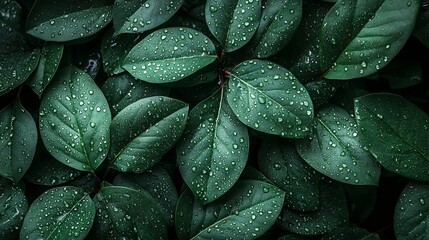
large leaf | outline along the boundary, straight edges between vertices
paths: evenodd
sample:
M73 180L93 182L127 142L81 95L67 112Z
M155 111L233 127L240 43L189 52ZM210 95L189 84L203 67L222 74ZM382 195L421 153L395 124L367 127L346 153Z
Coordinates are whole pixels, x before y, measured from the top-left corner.
M125 59L122 67L128 71L132 75L137 78L148 82L157 83L164 83L177 81L186 77L215 61L216 57L215 47L209 38L201 33L189 28L169 28L157 30L141 41L133 48Z
M394 222L394 229L397 239L406 240L424 240L429 238L429 225L427 224L429 220L429 185L427 184L412 182L407 185L401 194L401 195L395 209Z
M106 156L109 149L111 114L108 104L102 92L93 81L90 76L75 67L71 65L61 70L46 90L41 101L39 115L40 131L42 139L48 151L59 161L69 166L79 170L88 171L93 171L100 165Z
M23 176L29 167L34 157L37 143L37 127L30 113L22 106L18 100L15 100L0 111L0 166L1 164L0 175L1 176L11 179L15 182L18 182Z
M308 135L313 118L313 104L307 91L302 85L289 71L278 65L267 61L257 60L250 60L242 63L235 67L229 77L227 97L228 102L238 119L248 126L256 130L285 137L294 138L300 138Z
M107 183L94 198L95 204L97 208L97 212L93 228L91 234L92 239L110 240L119 239L167 239L167 230L160 211L156 203L153 198L146 194L126 187L110 186Z
M185 0L176 0L172 1L168 0L116 0L113 9L113 24L116 34L125 33L140 33L157 27L165 22L173 16L180 8Z
M199 201L194 199L191 192L187 190L182 194L179 200L176 211L176 229L179 239L255 239L263 235L275 222L282 208L285 193L273 185L261 181L253 180L240 180L230 191L217 201L204 205Z
M336 58L334 66L324 77L331 79L347 79L363 77L374 73L388 64L397 54L402 48L411 34L417 17L420 4L420 0L389 0L365 1L359 1L343 0L338 2L326 17L324 23L322 30L322 56L325 57L341 51L341 54ZM371 13L377 8L374 17ZM330 61L331 56L324 60ZM331 64L329 61L324 64Z
M231 188L238 179L246 164L248 156L249 146L249 138L247 129L234 115L227 103L222 89L213 95L197 105L191 112L189 122L184 135L177 147L177 161L181 175L197 199L205 203L210 202L218 198Z
M65 4L58 0L37 0L33 6L28 16L26 24L26 32L33 36L48 41L62 42L87 37L96 33L106 26L112 20L112 6L113 0L94 0L90 1L70 0Z
M96 211L95 206L89 195L79 188L68 186L66 187L60 187L51 189L45 192L41 195L32 203L26 216L20 233L20 239L64 239L65 237L69 239L84 239L89 232L92 226Z
M261 15L261 0L208 0L206 4L205 13L206 21L211 32L221 44L225 52L231 52L243 47L246 43L250 41L257 29Z
M308 138L297 141L297 149L299 153L307 163L318 171L327 176L338 181L350 184L361 185L378 185L381 168L368 151L365 150L358 135L358 131L356 121L349 113L341 108L334 105L328 105L318 111L316 117L316 123L312 135Z
M145 98L135 102L124 109L116 115L112 122L111 131L111 148L109 154L110 163L112 167L122 172L131 172L140 173L151 167L161 160L161 157L171 149L182 134L185 128L189 108L186 103L167 97L155 96L153 97Z
M400 96L382 93L380 94L371 94L355 99L355 112L360 135L363 143L369 150L380 164L388 170L409 178L421 181L429 181L429 144L429 117L420 109Z

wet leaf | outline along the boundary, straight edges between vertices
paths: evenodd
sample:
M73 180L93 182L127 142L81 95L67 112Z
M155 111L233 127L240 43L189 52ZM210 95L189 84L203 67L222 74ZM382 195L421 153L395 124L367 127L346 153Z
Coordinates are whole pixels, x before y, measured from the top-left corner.
M208 0L205 9L205 18L210 31L222 45L225 52L232 52L242 47L251 40L257 29L261 16L261 0Z
M174 82L184 78L215 61L216 55L215 48L210 39L201 33L189 28L178 28L175 27L171 28L161 29L152 33L137 44L129 53L124 62L122 67L135 77L144 81L155 83L161 83Z
M37 128L35 123L29 112L22 106L18 100L15 100L0 111L0 166L1 164L0 172L0 176L5 177L17 182L22 178L29 167L34 157L37 143Z
M249 146L249 138L247 129L234 115L227 103L222 89L200 103L190 112L189 121L183 137L177 146L177 163L182 176L185 181L197 199L205 203L211 202L220 197L232 187L238 179L246 164L248 156Z
M342 227L344 228L339 228L332 232L322 237L321 240L351 240L349 239L358 240L380 240L379 234L375 233L371 233L364 229L357 227Z
M167 230L161 213L155 201L147 194L127 187L111 186L104 186L94 198L94 200L97 210L96 216L91 234L92 239L100 239L104 240L111 239L167 239Z
M428 224L429 218L429 185L427 184L415 182L411 182L405 187L400 196L395 209L394 222L394 229L397 239L406 240L421 240L428 239L429 235L429 228Z
M180 8L185 0L177 0L173 1L167 0L116 0L113 9L113 23L116 34L127 33L139 33L150 30L159 26L171 18Z
M429 148L427 147L429 143L429 117L419 108L398 95L383 93L378 94L371 94L355 99L355 112L360 136L364 144L380 164L385 168L402 176L421 181L429 181Z
M0 4L0 22L4 22L14 27L19 28L22 17L22 11L21 7L17 1L13 0L3 0Z
M91 229L95 215L95 206L89 195L79 188L68 186L66 187L59 187L48 190L41 195L32 203L26 216L20 234L20 239L61 239L65 238L72 239L84 239Z
M365 150L360 138L356 121L349 113L341 108L334 105L327 105L318 111L316 117L316 123L312 135L308 138L297 141L297 149L299 153L307 163L321 173L331 178L344 183L358 185L378 185L381 168L368 151Z
M69 65L60 71L46 90L41 101L39 113L39 123L41 136L47 150L59 161L66 165L79 170L86 171L93 171L100 165L105 158L109 149L111 114L107 101L101 91L93 81L89 75L73 66Z
M255 239L263 235L275 222L282 208L285 193L273 185L263 182L255 180L241 180L226 194L218 200L212 203L205 205L193 198L191 191L187 190L182 194L179 200L176 211L176 230L180 239Z
M113 168L123 172L131 172L140 173L153 166L160 161L162 156L168 152L175 144L182 134L185 128L189 108L187 104L178 100L166 97L154 96L136 101L118 113L112 122L111 129L111 148L109 154L110 163Z
M234 68L231 74L228 86L227 99L229 104L239 120L248 126L256 130L267 133L292 138L301 138L309 134L311 124L313 120L313 105L307 91L302 85L289 71L278 65L267 61L257 60L249 60L240 64Z
M27 33L35 37L48 41L53 41L60 42L69 41L90 36L96 33L106 26L112 19L112 6L113 0L94 0L90 1L70 0L65 4L58 0L38 0L33 6L28 16L26 24L26 29Z

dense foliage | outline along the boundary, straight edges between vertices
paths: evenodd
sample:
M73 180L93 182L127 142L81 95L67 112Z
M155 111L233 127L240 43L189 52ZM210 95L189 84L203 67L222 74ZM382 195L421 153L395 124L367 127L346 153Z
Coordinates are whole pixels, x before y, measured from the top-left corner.
M70 0L1 0L0 8L0 239L280 239L284 240L315 239L329 240L380 239L429 239L429 67L429 2L425 0Z

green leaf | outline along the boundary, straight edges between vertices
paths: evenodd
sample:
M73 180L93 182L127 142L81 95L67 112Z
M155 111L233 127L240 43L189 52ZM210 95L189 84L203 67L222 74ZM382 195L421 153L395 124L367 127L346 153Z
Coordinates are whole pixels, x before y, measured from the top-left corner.
M355 113L360 135L363 143L382 166L388 170L396 173L402 176L421 181L429 181L429 148L427 147L429 143L429 116L416 106L399 96L391 94L382 93L380 94L371 94L355 99Z
M113 24L116 34L127 33L139 33L150 30L159 26L169 20L180 8L185 0L177 0L173 1L167 0L116 0L113 9Z
M309 82L304 85L308 92L313 103L314 107L314 109L317 109L329 102L329 101L337 92L345 82L343 81L330 80L322 78L322 79L314 81Z
M21 226L25 216L28 210L28 205L27 200L22 190L17 186L11 183L7 180L1 177L0 182L0 238L3 240L13 240L18 238L19 230Z
M73 66L69 65L60 71L46 90L40 103L39 118L40 131L42 139L48 151L59 161L66 165L79 170L86 171L93 171L100 165L106 156L109 149L111 115L108 104L102 92L93 81L89 75Z
M341 226L344 226L348 224L348 218L347 203L342 189L338 185L333 182L328 183L326 182L321 184L320 193L321 191L320 201L320 206L318 211L310 212L299 212L285 208L282 211L279 218L279 224L284 230L303 235L315 235L324 234L332 231Z
M35 37L48 41L63 42L73 40L90 36L96 33L106 26L112 19L112 0L96 0L90 1L70 0L65 4L58 0L37 0L33 6L28 16L26 24L26 29L27 33Z
M295 148L295 145L284 140L276 139L267 139L262 142L258 155L258 164L261 171L268 178L278 187L284 191L285 191L288 197L285 200L285 207L299 211L313 211L318 209L319 205L319 182L320 178L319 174L306 163L302 159L298 154Z
M0 22L4 22L14 27L19 28L22 17L22 11L21 7L17 1L13 0L3 0L0 4Z
M308 135L313 118L313 105L308 93L299 81L286 69L276 64L267 61L257 60L250 60L242 63L235 67L231 73L228 86L227 99L230 106L240 121L252 128L259 131L291 138L300 138Z
M189 106L185 103L178 100L166 97L154 96L136 101L118 113L112 122L111 129L111 148L109 154L110 163L113 168L123 172L131 172L140 173L153 166L160 161L162 156L168 152L173 147L184 131L188 114Z
M21 179L29 167L34 157L37 143L37 127L30 113L22 106L18 100L15 100L0 111L0 165L2 166L0 169L0 176L5 177L17 182Z
M343 184L342 186L345 192L349 207L349 215L351 220L356 224L361 224L371 216L376 208L377 200L380 195L378 186L362 185L357 185Z
M415 27L413 31L413 35L427 48L429 48L429 12L428 10L424 11L422 9L419 14L417 18ZM423 2L422 5L423 7Z
M179 239L255 239L263 235L275 222L282 208L285 193L273 185L261 181L253 180L240 180L230 191L217 201L205 205L193 198L192 194L188 189L183 193L179 199L176 211L176 229Z
M205 13L206 21L211 32L221 44L225 52L232 52L242 47L251 40L257 29L261 16L261 0L208 0L206 4Z
M217 62L213 62L213 63L184 78L178 81L164 84L163 85L174 88L179 88L192 87L203 84L208 83L212 83L212 85L214 85L213 83L218 81L219 77L218 67L218 63ZM192 88L190 89L194 89L196 88Z
M412 182L405 187L400 196L395 209L394 218L394 229L397 239L406 240L423 240L429 238L429 228L428 224L429 218L429 185L424 183Z
M399 0L384 0L373 17L369 13L379 4L374 4L373 1L358 1L343 0L338 2L325 19L324 23L328 23L322 30L322 35L325 33L322 43L322 53L325 49L327 55L338 52L337 48L341 50L341 54L337 58L333 67L325 76L327 79L349 79L367 76L376 72L388 64L397 54L402 48L411 34L413 30L420 4L420 0L411 0L407 1ZM361 15L365 15L366 23L358 21ZM332 28L340 30L338 36L332 33ZM364 2L371 10L366 11L361 2ZM344 23L339 23L334 19L337 18L341 21L347 21ZM352 29L350 33L345 33L345 29ZM342 36L346 36L346 39L336 39ZM345 17L340 13L346 10ZM343 43L347 44L346 48L342 48ZM335 17L337 11L341 14ZM336 47L337 42L342 47Z
M414 58L401 57L403 58L396 58L388 65L384 69L380 71L380 77L385 78L389 80L389 84L392 89L400 89L410 87L418 84L422 82L422 68L419 61Z
M97 212L93 228L91 234L92 239L167 239L167 230L160 211L155 201L149 195L127 187L109 186L104 186L94 198L94 201L97 208Z
M262 12L260 22L257 30L251 42L249 43L252 50L252 57L265 58L273 55L279 51L289 43L300 23L302 15L302 0L284 0L280 1L276 0L262 0Z
M182 176L185 181L197 199L205 203L211 202L221 196L226 192L236 183L246 164L249 150L249 138L247 129L234 115L227 103L223 94L223 88L210 97L200 103L190 112L189 121L183 137L177 146L177 163Z
M89 195L81 189L76 187L67 186L65 187L59 187L48 190L41 195L32 203L26 216L20 233L20 239L62 239L66 238L71 239L84 239L91 229L95 215L95 206Z
M364 149L359 136L356 120L346 111L341 108L334 105L327 105L318 111L316 117L316 123L312 135L308 138L297 141L297 150L304 160L311 166L321 173L331 178L344 183L358 185L378 185L381 168L368 151Z
M357 227L342 227L344 228L339 228L329 234L322 237L321 240L373 240L380 240L379 234L375 233L371 233L364 229Z
M186 77L215 61L216 55L215 48L210 39L201 33L189 28L178 28L175 27L171 28L161 29L152 33L141 41L133 48L125 59L122 67L135 77L142 80L153 83L164 83L177 81Z
M60 44L56 43L49 43L41 49L41 54L38 65L34 73L30 79L26 82L32 89L40 97L45 89L49 83L53 78L57 70L61 60L63 53L64 46Z

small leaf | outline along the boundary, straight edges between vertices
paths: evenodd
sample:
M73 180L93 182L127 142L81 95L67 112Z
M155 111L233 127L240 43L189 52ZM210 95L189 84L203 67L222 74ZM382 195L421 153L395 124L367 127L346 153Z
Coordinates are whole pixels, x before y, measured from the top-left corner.
M429 181L429 147L429 117L420 109L403 98L397 95L380 93L382 94L371 94L355 99L355 113L360 135L363 143L382 166L388 170L396 173L402 176L421 181Z
M177 81L186 77L215 61L216 57L215 47L209 38L201 33L189 28L177 28L176 27L157 30L141 41L133 48L125 59L122 67L135 77L142 80L153 83L164 83Z
M30 113L22 106L18 100L15 100L0 111L0 165L2 166L0 169L0 176L5 177L17 182L22 178L29 167L34 157L37 143L37 127Z
M307 91L301 84L289 71L278 65L267 61L257 60L250 60L242 63L235 67L231 73L228 86L227 99L229 104L239 120L248 126L256 130L285 137L294 138L300 138L308 135L313 118L313 105Z
M339 228L329 234L322 237L321 240L351 240L349 239L358 240L380 240L379 234L375 233L371 233L364 229L356 227L342 227L344 228Z
M102 92L93 81L89 75L73 66L69 65L60 71L46 90L41 101L39 113L39 123L41 136L47 150L59 161L73 168L84 171L93 171L102 163L108 152L109 146L111 115L108 104Z
M261 0L208 0L206 4L205 15L207 24L211 32L221 44L225 52L231 52L243 47L246 43L250 41L257 29L261 15Z
M111 148L109 154L110 163L113 168L123 172L131 172L140 173L153 166L160 161L162 156L168 152L175 144L184 131L189 109L188 105L181 101L166 97L157 96L142 99L131 104L116 115L112 122L111 129Z
M95 206L89 195L79 188L68 186L66 187L59 187L48 190L38 197L31 205L27 215L25 217L23 225L20 234L20 239L62 239L66 236L70 239L84 239L91 229L95 215Z
M394 229L397 239L406 240L423 240L429 238L429 228L428 224L429 218L429 185L427 184L415 182L411 182L405 187L400 196L395 209L394 220Z
M183 137L177 146L177 163L182 176L185 181L197 199L205 203L211 202L221 196L231 188L238 179L246 164L248 156L249 146L249 138L247 129L234 115L227 103L223 94L223 90L220 90L193 108L189 117L189 122Z
M17 1L13 0L3 0L0 4L0 22L4 22L14 27L19 28L22 16L22 10L20 5Z
M94 198L94 200L97 210L96 216L91 234L92 239L167 239L167 230L163 220L162 215L155 201L149 195L127 187L109 186L104 186Z

